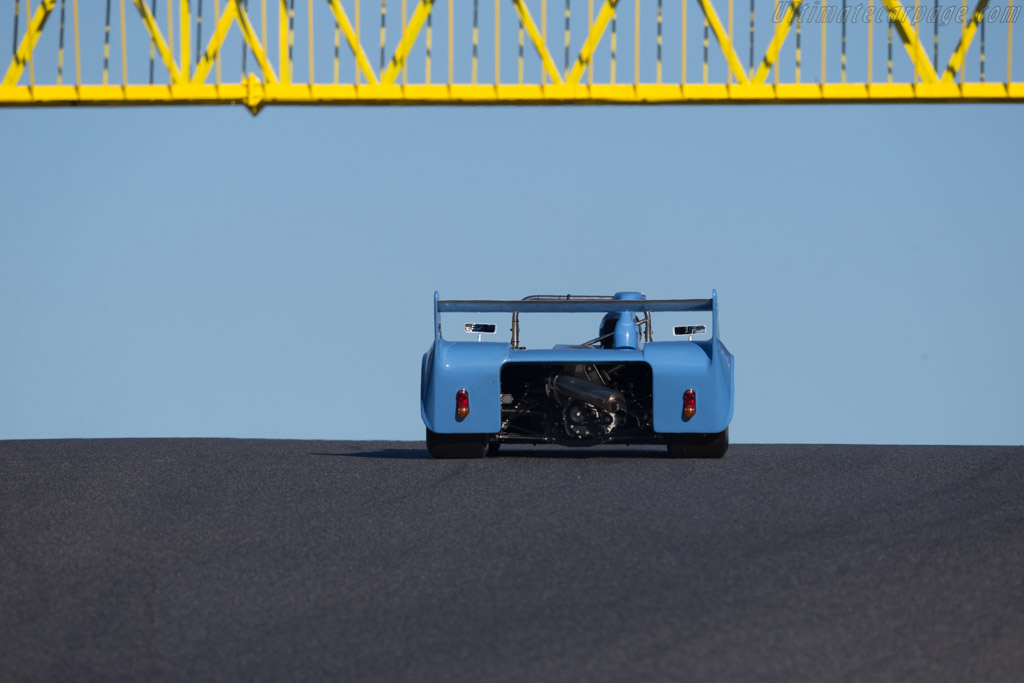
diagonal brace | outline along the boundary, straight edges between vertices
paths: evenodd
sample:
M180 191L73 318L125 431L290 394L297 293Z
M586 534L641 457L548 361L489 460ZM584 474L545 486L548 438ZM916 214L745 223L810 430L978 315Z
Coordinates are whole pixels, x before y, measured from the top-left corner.
M421 0L415 10L403 32L401 39L387 68L381 75L381 84L388 85L393 84L405 63L409 53L433 8L434 0Z
M764 84L772 67L776 63L780 51L797 16L801 10L802 0L793 0L787 8L781 21L777 27L772 39L759 67L752 79L752 84Z
M747 75L736 53L733 45L718 16L710 0L698 0L704 14L729 65L729 69L740 84L745 84L749 81Z
M27 28L24 36L0 85L5 86L16 86L33 51L48 18L55 6L57 0L42 0Z
M555 84L563 84L562 75L555 64L547 47L544 43L540 34L523 0L512 0L517 13L536 50L542 62L544 70Z
M941 79L943 83L952 83L957 72L961 67L975 35L979 24L983 20L988 0L979 0L958 44L951 57Z
M606 0L588 34L587 38L575 63L566 80L567 84L578 84L586 68L590 66L593 54L599 44L605 30L614 15L618 0Z
M938 77L925 49L921 43L919 37L911 24L906 11L898 0L883 0L888 12L889 19L896 26L908 55L912 61L917 72L925 83L938 83Z
M169 73L171 84L177 84L181 78L181 73L167 44L156 20L144 0L134 0L135 5L141 16L147 31L150 35Z
M203 84L218 54L230 27L237 15L236 0L229 0L215 28L214 32L202 57L197 64L191 83L198 85Z
M249 47L261 69L264 83L276 83L278 78L270 62L265 48L260 41L244 6L237 0L232 0L235 6L237 14L237 20L245 41Z
M336 22L345 36L351 50L359 68L370 84L377 84L378 80L355 31L344 9L339 0L328 0Z
M252 50L257 62L260 66L266 83L277 83L277 77L267 57L266 52L256 35L255 31L246 13L237 0L228 0L224 10L224 14L220 17L206 49L196 68L191 80L192 84L198 85L204 83L232 24L238 21L245 41Z

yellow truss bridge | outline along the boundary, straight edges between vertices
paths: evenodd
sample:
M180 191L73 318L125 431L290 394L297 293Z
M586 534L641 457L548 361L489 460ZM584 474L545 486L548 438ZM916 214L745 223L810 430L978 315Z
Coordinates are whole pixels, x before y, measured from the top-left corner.
M268 104L384 105L389 104L582 104L912 102L1019 102L1024 100L1024 82L1013 80L1013 29L1021 9L1010 0L998 6L988 0L914 0L913 6L893 0L717 0L270 0L0 0L0 25L13 40L0 88L0 106L242 104L255 113Z

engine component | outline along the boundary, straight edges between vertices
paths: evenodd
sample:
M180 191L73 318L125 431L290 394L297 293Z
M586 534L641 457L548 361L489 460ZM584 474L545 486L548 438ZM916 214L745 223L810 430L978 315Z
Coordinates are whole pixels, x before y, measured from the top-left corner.
M622 393L614 389L570 375L556 375L551 381L552 388L559 393L595 407L599 410L609 413L617 412L625 407L626 401Z
M600 437L609 434L614 430L617 421L615 415L611 413L600 411L592 405L574 400L570 400L566 406L563 415L563 423L567 435L576 439L587 439Z

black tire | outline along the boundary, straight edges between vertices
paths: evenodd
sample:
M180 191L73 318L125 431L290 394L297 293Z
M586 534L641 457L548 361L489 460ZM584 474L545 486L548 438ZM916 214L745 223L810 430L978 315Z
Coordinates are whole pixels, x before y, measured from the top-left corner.
M487 453L490 439L489 435L483 434L438 434L426 429L426 441L427 449L431 456L437 459L476 459L484 457Z
M721 458L727 453L729 442L727 427L723 432L715 434L691 434L669 435L667 447L669 456L676 458Z

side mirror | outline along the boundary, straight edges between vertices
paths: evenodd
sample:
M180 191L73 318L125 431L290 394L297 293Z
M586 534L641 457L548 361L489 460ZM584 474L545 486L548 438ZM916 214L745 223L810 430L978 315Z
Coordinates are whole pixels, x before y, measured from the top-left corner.
M695 335L706 334L706 325L698 325L676 326L673 330L674 336L686 336L691 337Z
M478 341L482 341L482 334L496 334L496 324L469 323L465 323L465 333L478 334Z

